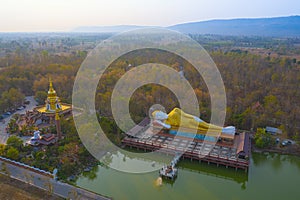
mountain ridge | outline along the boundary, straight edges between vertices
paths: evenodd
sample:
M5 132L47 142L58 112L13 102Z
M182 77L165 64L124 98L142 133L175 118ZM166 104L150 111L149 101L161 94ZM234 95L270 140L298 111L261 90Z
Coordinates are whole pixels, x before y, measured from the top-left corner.
M235 35L258 36L277 36L300 37L300 16L294 16L285 17L263 18L248 18L212 20L199 22L194 22L179 24L168 27L170 29L185 33L198 34L206 34L229 35Z
M183 23L170 26L163 28L166 28L188 34L209 34L222 35L245 36L261 36L284 37L300 37L300 15L295 15L293 16L281 17L259 18L248 18L226 19L216 19L204 21ZM72 30L72 32L119 32L128 31L134 29L152 27L150 26L126 25L118 25L116 26L88 26L78 27Z

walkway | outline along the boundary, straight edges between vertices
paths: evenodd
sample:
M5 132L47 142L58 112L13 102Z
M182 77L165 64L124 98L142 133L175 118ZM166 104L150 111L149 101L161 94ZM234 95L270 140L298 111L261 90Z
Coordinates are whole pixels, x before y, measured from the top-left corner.
M64 198L69 199L92 200L90 199L105 200L110 200L108 198L80 188L64 183L55 180L48 175L40 173L35 172L9 163L4 161L0 160L0 173L7 175L11 177L19 180L23 182L28 183L34 186Z

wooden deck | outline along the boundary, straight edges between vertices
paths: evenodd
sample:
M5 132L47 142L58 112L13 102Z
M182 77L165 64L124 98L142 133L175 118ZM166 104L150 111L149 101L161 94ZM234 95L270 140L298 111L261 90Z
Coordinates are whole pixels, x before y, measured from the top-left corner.
M156 151L160 153L164 153L170 155L174 155L179 152L182 153L182 158L201 162L205 162L209 164L213 163L217 165L217 166L222 165L226 167L231 167L237 169L248 170L249 166L250 149L250 142L248 134L244 133L235 136L234 144L218 143L214 143L207 141L203 141L185 137L175 136L167 133L161 132L152 135L148 133L151 132L151 127L143 125L144 126L139 126L139 136L143 135L141 132L142 129L147 137L132 137L136 135L132 132L126 137L122 140L122 144L126 146L131 148L135 148L146 151ZM239 157L241 149L248 152L242 152L243 157L247 157L244 159ZM247 148L241 148L241 145L245 146Z

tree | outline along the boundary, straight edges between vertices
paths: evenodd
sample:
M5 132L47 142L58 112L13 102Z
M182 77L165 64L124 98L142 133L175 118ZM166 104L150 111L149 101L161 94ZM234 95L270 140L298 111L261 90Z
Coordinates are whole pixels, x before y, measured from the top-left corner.
M10 134L17 133L19 128L15 118L11 118L10 122L8 124L8 131Z
M37 91L35 94L35 98L39 105L40 105L44 104L47 97L47 92L43 91Z
M41 53L42 58L44 62L48 60L49 54L47 50L42 50Z
M19 152L16 148L12 147L10 147L7 152L6 156L11 159L13 160L17 160L19 157Z
M10 147L17 148L15 149L21 150L23 146L23 140L20 138L16 136L12 136L8 138L7 142L7 146Z
M271 146L273 143L274 145L274 139L272 138L270 133L267 133L265 129L261 128L257 128L257 132L256 132L254 137L255 143L255 145L259 148L265 148Z
M6 146L4 144L0 144L0 156L4 156L6 153Z
M45 153L41 151L40 151L36 153L35 156L36 161L42 161L44 159Z
M18 89L12 88L7 91L4 91L1 96L1 100L2 108L2 110L11 110L16 108L23 104L24 98L25 98L24 94L19 91Z

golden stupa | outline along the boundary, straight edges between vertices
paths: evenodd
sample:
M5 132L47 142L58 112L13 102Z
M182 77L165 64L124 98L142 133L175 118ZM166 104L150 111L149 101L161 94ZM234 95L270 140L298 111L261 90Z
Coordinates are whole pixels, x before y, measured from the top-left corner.
M54 90L52 81L50 78L49 83L49 88L47 98L44 106L39 106L34 109L40 113L45 114L55 115L56 113L60 114L68 112L72 111L71 110L71 105L63 103L61 103L59 98L57 95L55 90Z

